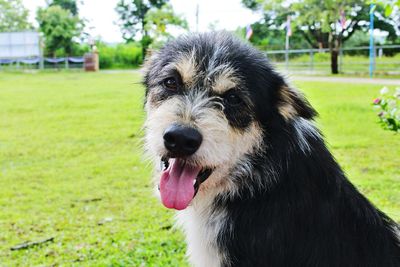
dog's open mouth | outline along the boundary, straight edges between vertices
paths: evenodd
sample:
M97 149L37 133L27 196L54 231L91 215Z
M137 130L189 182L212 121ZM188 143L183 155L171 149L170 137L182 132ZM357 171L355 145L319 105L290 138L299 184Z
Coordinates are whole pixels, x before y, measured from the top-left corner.
M163 205L168 208L172 208L178 210L182 210L186 208L197 193L201 183L205 181L212 173L212 169L199 166L194 166L187 163L184 159L178 158L162 158L163 169L160 181L159 188Z

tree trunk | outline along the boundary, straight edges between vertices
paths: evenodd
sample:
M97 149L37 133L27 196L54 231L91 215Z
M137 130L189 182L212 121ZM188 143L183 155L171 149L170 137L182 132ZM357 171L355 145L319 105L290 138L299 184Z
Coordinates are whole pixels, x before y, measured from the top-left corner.
M335 48L334 47L331 51L331 73L333 74L337 74L339 73L338 62L338 50Z
M329 41L329 46L331 57L331 73L334 74L338 74L339 72L338 60L339 48L339 41L330 34Z

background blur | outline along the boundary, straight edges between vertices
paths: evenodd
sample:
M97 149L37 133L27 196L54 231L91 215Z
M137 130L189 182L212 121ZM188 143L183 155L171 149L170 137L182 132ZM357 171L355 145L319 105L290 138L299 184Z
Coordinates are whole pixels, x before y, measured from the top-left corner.
M84 0L0 0L0 266L187 266L183 236L173 225L173 212L164 208L154 196L151 181L151 167L143 156L142 142L143 106L144 89L139 69L144 59L168 41L184 33L227 30L261 50L276 68L287 76L291 83L302 91L319 113L316 123L325 135L329 148L348 175L351 182L377 206L395 220L400 221L400 0L371 1L353 0L340 1L292 0L202 0L112 0L106 1Z
M0 32L37 32L40 52L15 55L3 51L11 50L10 46L18 46L22 49L30 44L27 40L16 42L10 35L0 34L0 63L2 67L35 68L83 68L83 55L95 47L100 53L100 69L125 69L139 66L147 52L158 48L170 39L188 32L219 30L233 31L239 37L245 39L265 52L278 67L301 74L335 74L340 73L355 74L400 75L399 55L400 51L400 14L397 0L372 1L326 1L322 4L317 1L266 1L256 0L210 1L156 0L152 1L114 0L101 2L93 0L80 1L76 0L0 0L1 13Z

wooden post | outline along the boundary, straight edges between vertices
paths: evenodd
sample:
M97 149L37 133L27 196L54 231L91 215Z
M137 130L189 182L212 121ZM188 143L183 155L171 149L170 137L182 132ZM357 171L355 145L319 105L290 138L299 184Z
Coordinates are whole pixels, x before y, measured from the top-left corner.
M342 73L343 71L343 49L341 46L339 49L339 73Z
M97 51L96 51L92 53L86 53L84 56L84 67L85 71L91 71L95 72L99 70L99 56Z
M314 55L312 47L310 50L310 72L313 72L314 70Z

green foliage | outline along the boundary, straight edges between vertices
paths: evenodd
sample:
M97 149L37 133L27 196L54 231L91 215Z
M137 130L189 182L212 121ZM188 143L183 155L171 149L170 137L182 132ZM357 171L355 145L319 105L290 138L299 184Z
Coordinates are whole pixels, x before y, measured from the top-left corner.
M292 1L278 0L271 1L253 0L247 0L243 3L254 9L262 9L277 27L283 28L286 21L286 15L292 16L292 27L296 28L305 40L311 44L313 48L318 48L321 43L323 48L328 48L331 43L337 42L342 43L349 39L353 34L359 30L367 30L369 26L369 2L364 0L331 0L327 1L311 0ZM396 38L397 36L393 25L397 25L395 21L391 21L379 15L384 13L383 8L377 7L375 11L375 28L389 32L389 38ZM341 10L343 11L347 21L346 26L343 30L339 22ZM258 5L252 5L253 1Z
M156 48L160 47L163 43L171 37L168 30L169 27L175 27L183 29L187 29L187 22L173 12L172 6L168 4L168 0L152 0L148 1L138 0L120 0L117 5L116 10L119 15L119 25L121 29L123 37L127 42L133 42L136 38L141 37L140 41L142 48L142 56L145 56L148 47Z
M144 29L153 40L156 40L157 44L153 42L152 48L155 48L159 47L169 39L172 37L169 33L169 29L172 27L188 30L188 24L186 20L180 16L174 13L172 5L168 4L164 4L161 8L157 8L153 7L147 12L144 21L145 21L145 25Z
M145 17L148 11L153 7L157 8L161 8L169 0L151 0L147 1L141 0L120 0L117 5L116 10L119 15L119 21L118 23L121 29L122 33L124 39L128 42L134 41L139 32L142 36L148 35L145 29Z
M142 49L140 45L136 43L120 44L116 46L109 46L103 43L98 43L99 57L100 68L103 69L134 68L139 66L142 62L143 57L142 56Z
M57 73L15 74L3 73L0 77L0 173L0 257L2 266L187 266L185 258L185 244L181 232L172 227L174 212L164 208L154 196L151 180L152 171L148 163L143 160L142 134L144 88L139 85L141 78L138 74L126 73ZM368 84L345 84L322 82L294 82L303 89L320 114L318 122L337 160L344 168L352 182L375 204L395 220L400 221L400 187L399 178L400 138L376 126L376 116L369 103L381 86ZM35 241L54 236L54 241L26 250L10 251L11 247L26 241Z
M51 6L55 6L57 5L61 7L66 10L68 10L75 16L79 15L78 14L78 9L76 0L50 0L49 2L48 0L48 5Z
M251 26L253 30L253 34L250 39L250 42L262 49L268 48L270 50L280 50L285 48L286 31L280 28L276 27L276 18L272 19L265 17L262 21L253 23ZM297 34L296 29L292 29L294 32L290 39L290 49L302 49L310 47L309 43L299 34ZM245 32L245 29L242 30ZM283 18L280 19L283 20Z
M352 38L351 38L344 43L343 47L354 47L365 46L369 46L370 37L368 32L362 31L358 31L353 34Z
M72 54L75 40L81 34L83 25L82 25L80 20L77 16L73 16L69 10L62 9L61 7L56 5L57 6L51 6L47 8L39 8L37 12L37 20L40 26L40 31L44 34L45 38L45 53L51 56L55 56L57 51L63 50L66 55Z
M23 5L22 0L11 0L13 1L5 0L0 0L0 32L8 32L21 31L34 28L28 21L28 17L29 11Z
M262 3L262 1L258 0L242 0L243 5L250 9L255 10L259 9Z
M147 52L147 48L150 47L154 40L148 35L144 35L144 37L143 35L140 41L142 48L142 53L143 57L145 57Z
M282 29L286 20L281 20L287 16L291 16L292 26L298 34L314 48L330 48L331 52L331 65L332 73L338 73L338 50L354 33L360 30L366 31L369 26L369 1L363 0L330 0L326 1L314 0L288 1L284 0L275 0L271 1L259 0L244 0L243 3L250 8L258 10L263 10L273 21L276 28ZM378 6L375 11L375 28L388 32L388 38L393 40L397 38L395 26L397 22L383 16L384 11L383 7ZM340 25L340 12L344 12L346 17L346 24L344 28Z
M400 7L400 0L374 0L376 1L371 1L371 3L375 3L375 4L383 6L385 10L385 16L388 17L395 13L395 6Z
M374 107L375 107L379 110L378 115L380 123L384 129L385 129L400 133L400 87L396 88L394 94L390 94L390 90L386 87L383 87L380 91L381 97L374 99L373 103Z
M115 57L116 49L113 47L111 47L104 45L100 46L98 46L99 54L99 65L100 69L108 69L112 68L112 67L115 62Z
M74 43L73 46L71 56L82 56L90 51L91 51L91 47L87 44Z

